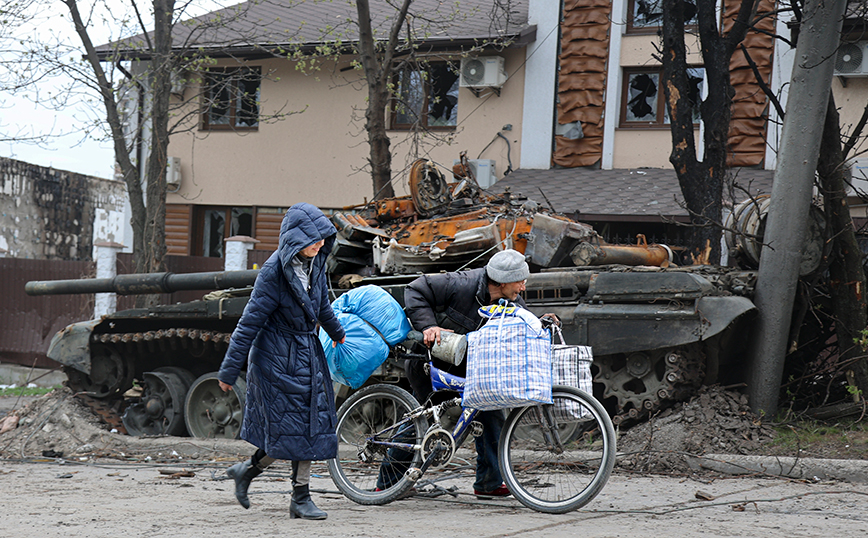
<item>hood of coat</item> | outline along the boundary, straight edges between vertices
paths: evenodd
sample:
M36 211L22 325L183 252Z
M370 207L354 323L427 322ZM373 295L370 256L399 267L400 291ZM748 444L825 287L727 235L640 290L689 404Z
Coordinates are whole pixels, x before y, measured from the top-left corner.
M300 203L288 208L281 225L278 252L281 264L288 279L292 281L291 275L295 275L289 263L303 248L324 239L324 244L314 260L314 275L318 274L317 269L324 264L333 246L335 240L336 228L326 216L317 207L307 203Z

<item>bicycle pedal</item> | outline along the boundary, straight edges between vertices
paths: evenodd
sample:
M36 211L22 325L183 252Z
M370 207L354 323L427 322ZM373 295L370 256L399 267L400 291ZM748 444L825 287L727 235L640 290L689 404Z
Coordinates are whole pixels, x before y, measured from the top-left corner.
M413 482L417 481L421 478L422 474L422 469L415 467L413 467L408 469L405 473L405 477L409 480Z

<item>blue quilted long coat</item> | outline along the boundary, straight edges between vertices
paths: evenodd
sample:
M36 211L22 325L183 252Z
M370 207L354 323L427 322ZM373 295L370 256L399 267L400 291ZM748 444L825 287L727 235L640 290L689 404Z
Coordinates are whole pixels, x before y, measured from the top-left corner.
M282 222L278 248L264 264L257 278L249 301L234 331L219 372L219 380L232 385L247 362L247 394L241 437L274 458L301 461L331 459L337 453L336 420L332 383L322 347L315 331L318 321L334 341L340 341L345 334L329 303L325 269L325 261L334 243L336 229L325 215L312 204L296 204L288 210ZM325 240L324 246L313 260L309 293L304 290L290 263L299 251L320 240Z

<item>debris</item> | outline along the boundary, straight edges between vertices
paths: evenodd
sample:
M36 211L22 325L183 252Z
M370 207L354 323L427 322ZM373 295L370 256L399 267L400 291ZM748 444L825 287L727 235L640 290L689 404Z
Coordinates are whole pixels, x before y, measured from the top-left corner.
M180 471L167 469L160 469L159 472L162 475L167 475L162 478L173 479L178 479L184 477L195 477L195 473L191 471L184 470Z
M707 501L711 501L715 499L716 498L712 495L708 493L704 492L700 490L697 490L695 494L695 498L699 500Z
M60 451L56 451L52 449L48 450L44 450L42 451L42 455L43 457L52 458L59 458L63 457L64 452Z
M14 430L18 426L19 418L17 414L12 414L0 419L0 434L6 433L8 431Z
M750 411L746 395L726 390L719 386L702 387L696 396L689 401L681 403L626 431L619 440L619 450L628 455L619 462L622 467L648 472L691 472L685 456L698 456L708 453L748 454L757 452L777 435L775 430Z
M433 162L419 159L412 165L408 181L412 195L380 200L345 208L346 212L335 212L331 218L339 233L329 261L329 273L345 275L339 285L346 289L354 285L352 275L366 276L411 274L482 266L496 250L512 248L527 255L529 263L546 268L607 264L646 265L666 267L672 262L672 249L661 245L647 245L643 239L638 245L618 246L606 244L590 226L571 219L507 189L497 194L481 189L473 176L471 167L457 165L452 169L455 182L449 184Z

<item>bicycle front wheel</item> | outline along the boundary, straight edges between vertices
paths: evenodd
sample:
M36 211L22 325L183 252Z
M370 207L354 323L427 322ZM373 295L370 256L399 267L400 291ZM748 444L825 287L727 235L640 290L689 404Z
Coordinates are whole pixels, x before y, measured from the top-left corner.
M407 451L385 445L380 443L405 443L419 446L427 427L426 418L405 419L404 415L420 406L414 397L406 391L394 385L379 384L363 388L355 393L342 404L337 415L338 457L328 461L330 475L337 488L352 501L365 505L378 505L388 503L398 498L411 488L414 483L404 476L406 469L421 466L421 454L419 450Z
M555 386L553 390L553 404L539 407L533 406L513 410L505 422L499 443L499 465L508 488L523 505L538 511L548 513L566 513L589 503L604 487L613 469L616 453L616 436L611 420L602 405L590 395L573 387ZM544 428L537 411L546 409L549 416L555 420L554 429L558 431L563 447L562 452L546 444Z

